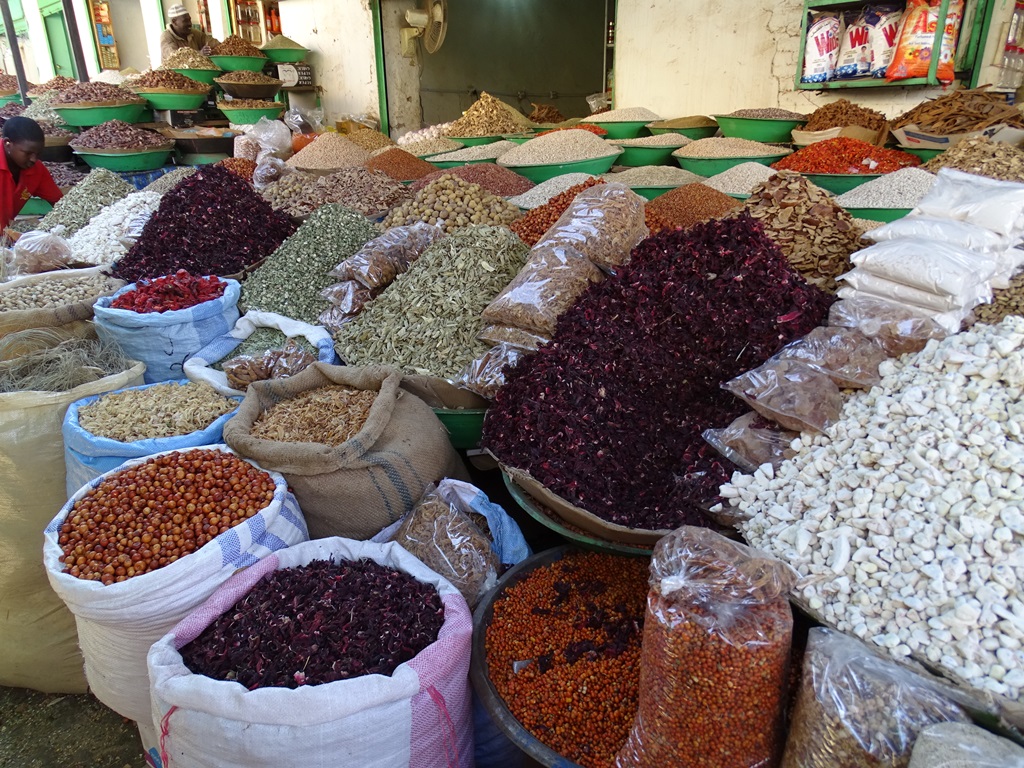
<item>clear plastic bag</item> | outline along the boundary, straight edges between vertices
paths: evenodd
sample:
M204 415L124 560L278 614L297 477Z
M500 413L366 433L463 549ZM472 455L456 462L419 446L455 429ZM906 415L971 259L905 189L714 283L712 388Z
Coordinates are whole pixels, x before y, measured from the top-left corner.
M253 173L253 185L256 190L261 190L285 176L295 171L284 161L270 153L263 151L258 155L257 166Z
M279 157L287 157L291 154L292 140L292 132L281 120L272 120L262 117L246 131L246 135L256 140L263 151L268 151Z
M964 322L971 316L971 310L966 308L959 308L943 311L927 308L893 298L900 293L887 290L876 294L870 291L859 290L845 285L835 293L840 299L849 300L857 300L862 299L880 301L899 307L913 315L927 318L943 330L943 337L959 332ZM908 292L915 289L905 288Z
M1009 740L991 733L978 726L964 723L940 723L926 727L914 743L909 768L1024 768L1024 749Z
M932 319L910 310L905 306L880 299L860 296L856 298L838 301L831 306L829 316L829 325L856 329L866 336L876 340L890 357L921 351L930 339L943 339L949 334Z
M843 403L842 393L827 374L800 361L780 360L773 358L762 365L723 384L723 388L748 404L752 409L788 429L798 431L822 432L839 418Z
M517 327L548 336L553 334L559 318L591 284L601 282L604 274L591 261L573 247L550 243L538 245L532 249L525 265L517 275L485 309L483 315L484 322Z
M1024 184L1015 182L1003 181L943 167L939 172L933 186L914 210L914 214L966 221L1017 241L1024 235Z
M335 332L345 324L356 318L359 315L344 312L340 307L332 306L319 315L317 322L329 330Z
M755 412L751 412L737 418L727 427L720 429L707 429L702 434L703 439L742 470L752 474L760 465L769 464L775 469L786 460L795 456L797 452L790 447L793 440L799 437L799 433L783 429L778 425Z
M444 236L444 231L439 227L424 223L417 223L412 225L395 227L364 245L358 252L335 267L329 274L344 280L357 280L368 288L381 288L387 286L400 274L404 273L432 243Z
M1001 253L1013 244L1010 238L969 222L923 215L909 215L869 231L864 237L868 240L876 242L904 239L938 240L948 244L973 251L989 253Z
M525 354L522 350L508 343L499 343L478 358L468 363L454 380L456 385L473 392L487 399L493 399L497 392L505 383L504 371L506 366L514 368Z
M631 249L650 234L645 222L645 200L625 185L618 183L605 183L585 190L579 194L536 245L572 247L602 269L612 271L628 261Z
M860 269L882 278L933 293L955 297L963 295L973 287L988 280L997 271L998 257L991 254L984 254L933 240L902 239L878 243L851 256L851 262Z
M346 315L354 316L361 312L365 307L377 294L356 281L349 280L327 287L320 292L320 296L329 302Z
M121 244L130 249L137 241L141 236L146 225L152 216L154 211L147 211L136 216L125 223L121 234L118 239Z
M245 391L248 385L256 381L287 378L300 372L317 361L317 357L301 348L294 340L289 339L282 349L269 350L260 356L239 356L223 363L222 368L227 378L229 386L236 390Z
M808 768L825 765L835 768L857 768L879 766L907 768L917 734L926 727L941 722L969 722L967 714L952 698L952 693L895 661L881 657L859 640L829 629L813 628L810 632L803 664L803 672L781 768Z
M944 312L961 309L969 309L992 299L992 291L989 282L983 282L963 285L958 295L952 296L935 293L884 278L861 269L856 269L840 277L840 281L849 288L878 297L916 306L935 312Z
M474 607L481 597L495 585L501 565L488 536L469 516L447 500L436 486L430 486L421 499L402 521L392 539L437 573L446 578L462 593L470 607ZM481 516L480 521L486 526L486 521Z
M233 143L233 156L236 158L247 159L255 162L260 151L260 145L258 141L251 136L241 135L235 137Z
M28 232L20 236L13 247L13 255L8 274L33 274L66 268L73 256L72 249L66 240L56 231L37 230Z
M658 541L653 553L641 658L639 709L630 735L616 759L617 768L638 768L650 766L686 766L690 768L760 768L776 764L783 747L782 721L794 621L786 594L797 582L797 573L786 564L704 528L683 526Z
M294 133L302 134L321 133L324 129L324 111L320 107L309 110L303 110L293 107L286 111L283 117L284 124Z
M495 345L502 343L506 343L525 351L534 352L542 345L549 343L551 339L549 337L527 331L520 328L500 325L490 325L478 334L477 339Z
M843 388L868 389L879 382L878 366L888 357L882 346L855 329L839 327L817 327L806 336L788 345L775 355L775 359L800 361L827 374L837 386Z

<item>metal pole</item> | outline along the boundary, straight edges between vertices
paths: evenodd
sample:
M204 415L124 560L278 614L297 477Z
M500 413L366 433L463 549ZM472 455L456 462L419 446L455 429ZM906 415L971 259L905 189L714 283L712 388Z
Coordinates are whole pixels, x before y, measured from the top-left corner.
M0 9L8 42L10 46L20 93L23 104L28 105L30 101L27 96L28 87L23 64L8 0L0 0Z
M89 77L76 19L73 0L62 0L63 11L78 77L81 82L87 82Z

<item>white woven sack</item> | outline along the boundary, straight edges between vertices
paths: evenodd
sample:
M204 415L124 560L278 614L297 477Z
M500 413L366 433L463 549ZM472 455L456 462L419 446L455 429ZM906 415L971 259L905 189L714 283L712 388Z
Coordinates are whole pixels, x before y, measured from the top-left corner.
M116 470L105 473L77 492L45 529L44 563L51 586L75 616L89 688L102 703L127 718L148 723L151 713L146 655L151 645L212 595L237 569L252 565L275 551L309 539L306 525L296 502L281 474L270 472L276 486L273 500L268 506L248 520L221 534L197 551L162 568L110 585L74 577L63 572L62 551L58 543L59 529L76 502L111 474L147 461L150 457L130 460ZM230 452L226 445L202 447Z
M472 623L467 604L456 588L395 543L378 544L334 537L316 540L278 552L229 580L210 600L152 646L148 658L153 698L153 720L160 738L162 768L280 768L291 765L306 768L470 768L473 764L473 734L468 673L471 651ZM267 572L329 558L336 560L368 559L397 569L437 588L445 608L445 620L437 640L389 676L371 675L297 689L265 688L250 691L237 682L214 680L187 670L177 649L187 644L246 594Z
M146 362L145 384L182 379L184 363L214 339L230 330L239 317L238 302L241 286L236 280L225 279L226 287L222 296L185 309L146 313L111 308L112 302L124 293L135 288L135 283L125 286L112 296L99 299L93 307L97 334L101 340L111 340L119 344L130 357Z

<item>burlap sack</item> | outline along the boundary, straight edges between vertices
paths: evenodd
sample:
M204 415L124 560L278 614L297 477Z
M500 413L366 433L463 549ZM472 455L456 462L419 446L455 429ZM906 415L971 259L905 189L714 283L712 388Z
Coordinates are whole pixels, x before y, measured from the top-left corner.
M96 296L88 300L55 308L39 309L11 310L0 313L0 338L12 333L33 328L47 328L59 333L62 338L84 338L95 337L91 321L93 317L93 306L100 296ZM86 269L62 270L17 278L0 285L0 292L21 286L52 281L75 281L100 273L102 267L94 267ZM123 281L111 279L109 290L104 294L111 294L124 285Z
M224 441L242 456L255 460L264 468L282 473L292 488L307 521L311 539L338 536L360 540L367 539L411 510L428 486L445 477L469 479L463 463L451 445L446 431L427 403L399 387L404 376L393 368L381 366L353 367L316 363L292 378L252 383L237 414L224 427ZM307 390L335 385L380 392L361 431L337 448L318 443L287 443L251 437L250 429L261 414L276 404Z

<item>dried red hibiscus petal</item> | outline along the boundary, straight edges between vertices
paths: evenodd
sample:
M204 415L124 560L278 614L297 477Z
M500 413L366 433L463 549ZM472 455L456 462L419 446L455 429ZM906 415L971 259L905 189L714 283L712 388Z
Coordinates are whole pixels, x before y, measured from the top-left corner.
M733 220L711 222L648 238L633 250L631 261L617 275L591 287L560 319L553 341L510 371L485 420L483 444L505 463L527 470L552 491L610 522L650 530L675 528L683 524L707 524L700 507L716 498L719 486L735 468L701 438L702 430L727 424L747 410L741 402L719 389L722 382L759 365L783 346L820 324L834 298L803 280L749 214Z
M277 570L267 575L243 598L180 651L184 662L192 672L220 680L237 681L251 690L264 687L296 688L301 685L315 685L372 674L391 675L396 668L436 641L444 620L444 608L436 589L400 571L367 560L339 562L314 561L305 566Z
M207 166L181 182L163 197L159 206L147 222L139 239L111 271L113 276L130 282L171 274L180 268L194 275L229 275L238 273L268 256L296 229L296 225L285 215L273 209L245 180L223 167Z
M183 270L179 270L173 275L168 275L152 280L141 279L135 288L114 299L111 308L134 311L138 313L159 313L188 308L205 302L223 296L226 286L225 282L214 276L200 277L193 276Z

